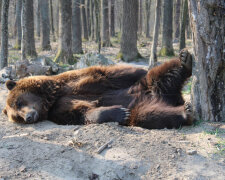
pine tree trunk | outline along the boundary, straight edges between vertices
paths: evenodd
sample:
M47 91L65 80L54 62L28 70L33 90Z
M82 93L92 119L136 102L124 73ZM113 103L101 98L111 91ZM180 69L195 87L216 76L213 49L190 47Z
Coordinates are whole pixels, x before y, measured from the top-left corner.
M56 34L58 38L59 36L59 0L56 0L56 26L55 30L56 28Z
M95 20L96 26L95 24L96 31L95 29L96 35L96 41L98 44L98 53L100 53L101 49L101 43L100 28L100 4L99 0L95 0L95 12L96 22Z
M161 0L157 0L156 5L155 18L155 22L153 36L153 40L152 44L150 57L149 62L149 68L151 68L155 66L157 62L157 48L159 32L160 25L161 11Z
M72 15L72 51L74 54L78 54L83 53L82 46L82 42L81 25L80 8L80 0L73 0Z
M72 51L71 29L72 25L72 1L68 0L59 0L59 35L58 52L55 58L56 63L57 62L73 64L74 62Z
M139 0L139 9L138 16L139 14L138 19L138 31L140 35L142 35L142 31L143 21L143 6L142 1L144 0Z
M90 4L90 8L91 20L91 39L94 40L95 38L95 29L94 14L94 0L91 0Z
M9 0L3 0L2 3L2 12L1 29L1 33L2 31L1 36L1 67L0 67L1 69L7 66L8 64L8 18L9 4Z
M41 10L40 8L41 16L42 31L41 36L41 44L42 50L51 50L50 39L50 29L49 12L49 1L47 0L48 1L44 0L41 0Z
M26 27L25 25L26 31L26 35L25 33L26 41L26 54L29 56L33 56L31 57L37 56L37 54L35 48L34 30L34 24L33 7L33 0L25 0L25 5L24 3L26 10L26 15L25 13L26 19L25 17L26 23Z
M40 37L40 33L41 35L40 30L41 19L40 16L40 1L42 0L36 0L37 2L36 17L36 33L38 37Z
M22 0L22 4L21 19L21 24L22 34L21 49L21 60L25 60L26 58L26 45L27 47L26 42L27 42L26 39L26 33L27 35L26 30L27 30L26 28L27 24L25 23L27 23L26 18L26 9L25 5L26 1L25 3L26 0Z
M210 0L189 0L189 6L191 27L193 35L193 45L195 60L195 65L193 73L192 90L192 101L194 113L196 119L200 119L206 121L224 121L225 113L225 62L224 60L225 56L224 52L225 44L225 35L224 37L225 30L225 26L224 13L225 5L224 1Z
M109 0L102 0L102 46L105 47L110 47L111 45L110 41L109 22L109 13L108 8L109 10L108 1Z
M163 28L162 45L162 49L160 51L160 55L163 56L174 56L173 44L172 44L173 26L173 0L166 0L164 1L163 16Z
M110 7L110 34L113 38L115 35L115 0L111 0Z
M123 23L122 28L121 47L120 53L121 59L122 59L127 62L134 60L136 60L140 55L138 52L137 45L137 41L138 21L138 0L123 0Z
M145 13L146 15L145 22L146 20L145 25L145 34L147 38L150 38L150 23L149 25L150 19L150 14L151 0L145 0Z
M16 42L15 49L20 50L21 48L22 31L21 26L21 18L22 4L22 0L17 0L16 9L16 20L17 18L16 23L16 27L17 31Z
M55 33L54 22L53 7L52 0L50 0L50 8L51 22L51 30L53 38L53 41L56 41L55 37Z
M185 36L185 32L187 25L188 9L188 1L186 0L184 2L184 4L182 18L181 30L180 35L180 50L181 50L186 47L186 43L185 42L186 38Z
M179 40L180 32L180 14L181 4L181 0L177 0L176 2L176 6L174 7L176 7L175 12L175 40L178 41Z
M91 24L90 11L90 0L86 0L86 9L87 19L88 31L88 35L90 38L91 34Z
M81 8L82 20L83 34L84 39L88 40L88 29L87 25L86 10L85 1L83 0L81 0Z

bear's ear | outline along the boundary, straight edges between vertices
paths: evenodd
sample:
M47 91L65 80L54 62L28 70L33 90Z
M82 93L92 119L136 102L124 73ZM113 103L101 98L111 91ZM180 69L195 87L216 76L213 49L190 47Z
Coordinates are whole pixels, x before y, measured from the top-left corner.
M2 114L3 112L6 116L7 114L7 110L5 108L2 110Z
M12 90L16 85L16 82L11 80L8 80L6 83L6 88L7 86L8 90Z

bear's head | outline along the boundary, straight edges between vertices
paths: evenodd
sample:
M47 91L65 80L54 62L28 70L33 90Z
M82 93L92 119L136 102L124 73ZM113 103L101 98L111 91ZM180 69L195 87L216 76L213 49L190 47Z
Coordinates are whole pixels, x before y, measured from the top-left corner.
M44 84L40 85L39 81L37 81L31 78L26 78L16 82L11 80L10 80L6 82L6 86L9 91L8 97L7 98L6 105L3 111L3 113L7 115L9 120L14 122L23 123L34 123L38 121L43 120L48 118L48 113L50 101L48 96L46 99L46 94L43 94L43 90L44 88L46 92L49 92L49 88L48 90L46 83L44 86Z

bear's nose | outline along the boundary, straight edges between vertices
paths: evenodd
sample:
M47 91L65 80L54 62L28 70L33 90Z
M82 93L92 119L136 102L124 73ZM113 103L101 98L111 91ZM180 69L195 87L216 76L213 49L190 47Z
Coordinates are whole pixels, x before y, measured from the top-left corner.
M36 121L37 119L37 112L36 111L32 111L28 113L27 114L25 118L25 122L28 123L32 123Z

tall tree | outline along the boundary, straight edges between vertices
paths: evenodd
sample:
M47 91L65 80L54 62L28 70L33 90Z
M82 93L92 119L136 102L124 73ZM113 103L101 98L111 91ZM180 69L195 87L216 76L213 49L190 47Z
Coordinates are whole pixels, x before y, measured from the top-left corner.
M157 46L158 42L159 30L160 25L161 9L161 0L157 0L156 5L155 18L155 22L153 36L153 40L152 44L150 57L149 62L149 66L150 68L155 66L155 65L157 61Z
M72 11L72 51L74 54L78 54L83 52L82 47L82 40L81 25L80 8L80 0L73 0Z
M173 56L174 54L173 46L172 42L173 28L173 0L164 0L163 17L163 30L162 45L162 49L160 51L160 55L163 56Z
M151 0L145 0L145 17L146 15L145 20L145 34L147 38L150 38L150 14Z
M225 6L224 1L212 0L188 0L189 4L191 27L193 35L193 45L195 60L195 66L193 74L192 89L192 101L194 113L196 119L200 119L208 121L224 121L225 113L225 63L224 59L225 35L224 37L225 29L224 12Z
M186 0L184 2L183 8L182 19L181 29L180 36L180 50L186 47L185 38L186 40L185 33L185 32L187 25L188 9L188 1Z
M179 40L180 32L180 14L181 4L181 0L176 0L175 11L175 40L178 41Z
M86 0L86 15L87 19L88 33L89 38L91 35L91 23L90 10L90 0Z
M25 60L26 58L26 45L27 47L26 42L27 42L26 39L26 29L27 31L26 27L27 25L26 22L27 24L26 17L26 9L25 5L26 1L25 3L26 0L22 0L22 7L21 20L22 34L21 49L21 55L22 53L21 58L21 60Z
M108 0L102 0L102 45L103 47L107 47L111 46L110 40L109 27L109 13L108 8L109 10L108 6L109 8Z
M110 6L110 34L113 38L115 35L115 0L111 0L110 3L111 1Z
M40 13L41 11L41 24L42 26L41 31L42 29L41 38L41 44L42 50L49 50L51 49L50 40L50 28L49 11L49 1L47 0L41 0Z
M90 5L90 9L91 23L91 39L94 40L95 36L95 31L94 16L94 0L91 0Z
M120 52L121 54L121 58L125 61L131 61L136 59L139 55L137 47L137 40L138 20L138 0L123 0L123 23L122 27L121 46Z
M138 16L139 14L138 19L138 28L139 34L142 34L143 18L143 5L142 1L144 0L139 0L139 9Z
M86 15L86 11L85 0L81 0L81 7L82 21L83 35L84 39L88 40L88 28Z
M40 15L40 4L41 0L36 0L37 5L36 12L36 33L39 38L41 34L40 31L41 18Z
M53 5L52 0L50 0L50 8L51 22L51 30L53 38L53 41L55 41L55 34L54 21L54 17L53 13L54 15L53 10Z
M22 31L21 26L21 18L22 4L22 0L17 0L16 9L16 20L17 18L16 22L16 26L17 32L16 42L15 49L20 50L21 48Z
M2 31L1 36L1 67L0 67L1 69L7 66L8 64L8 18L9 4L9 0L3 0L2 3L2 12L1 29L1 33Z
M59 35L58 52L55 58L56 63L57 62L73 64L74 62L74 60L72 52L71 28L72 26L72 1L70 0L59 0Z
M25 0L23 4L23 7L24 5L26 9L25 14L26 18L25 16L26 26L25 25L26 30L25 33L26 45L25 50L27 55L30 56L35 56L37 55L35 47L34 30L34 24L33 7L33 0Z
M96 25L95 26L96 30L95 28L96 36L96 41L98 44L98 51L100 54L101 48L101 43L100 28L100 4L99 0L94 0L95 2L95 19L96 17L95 21Z

